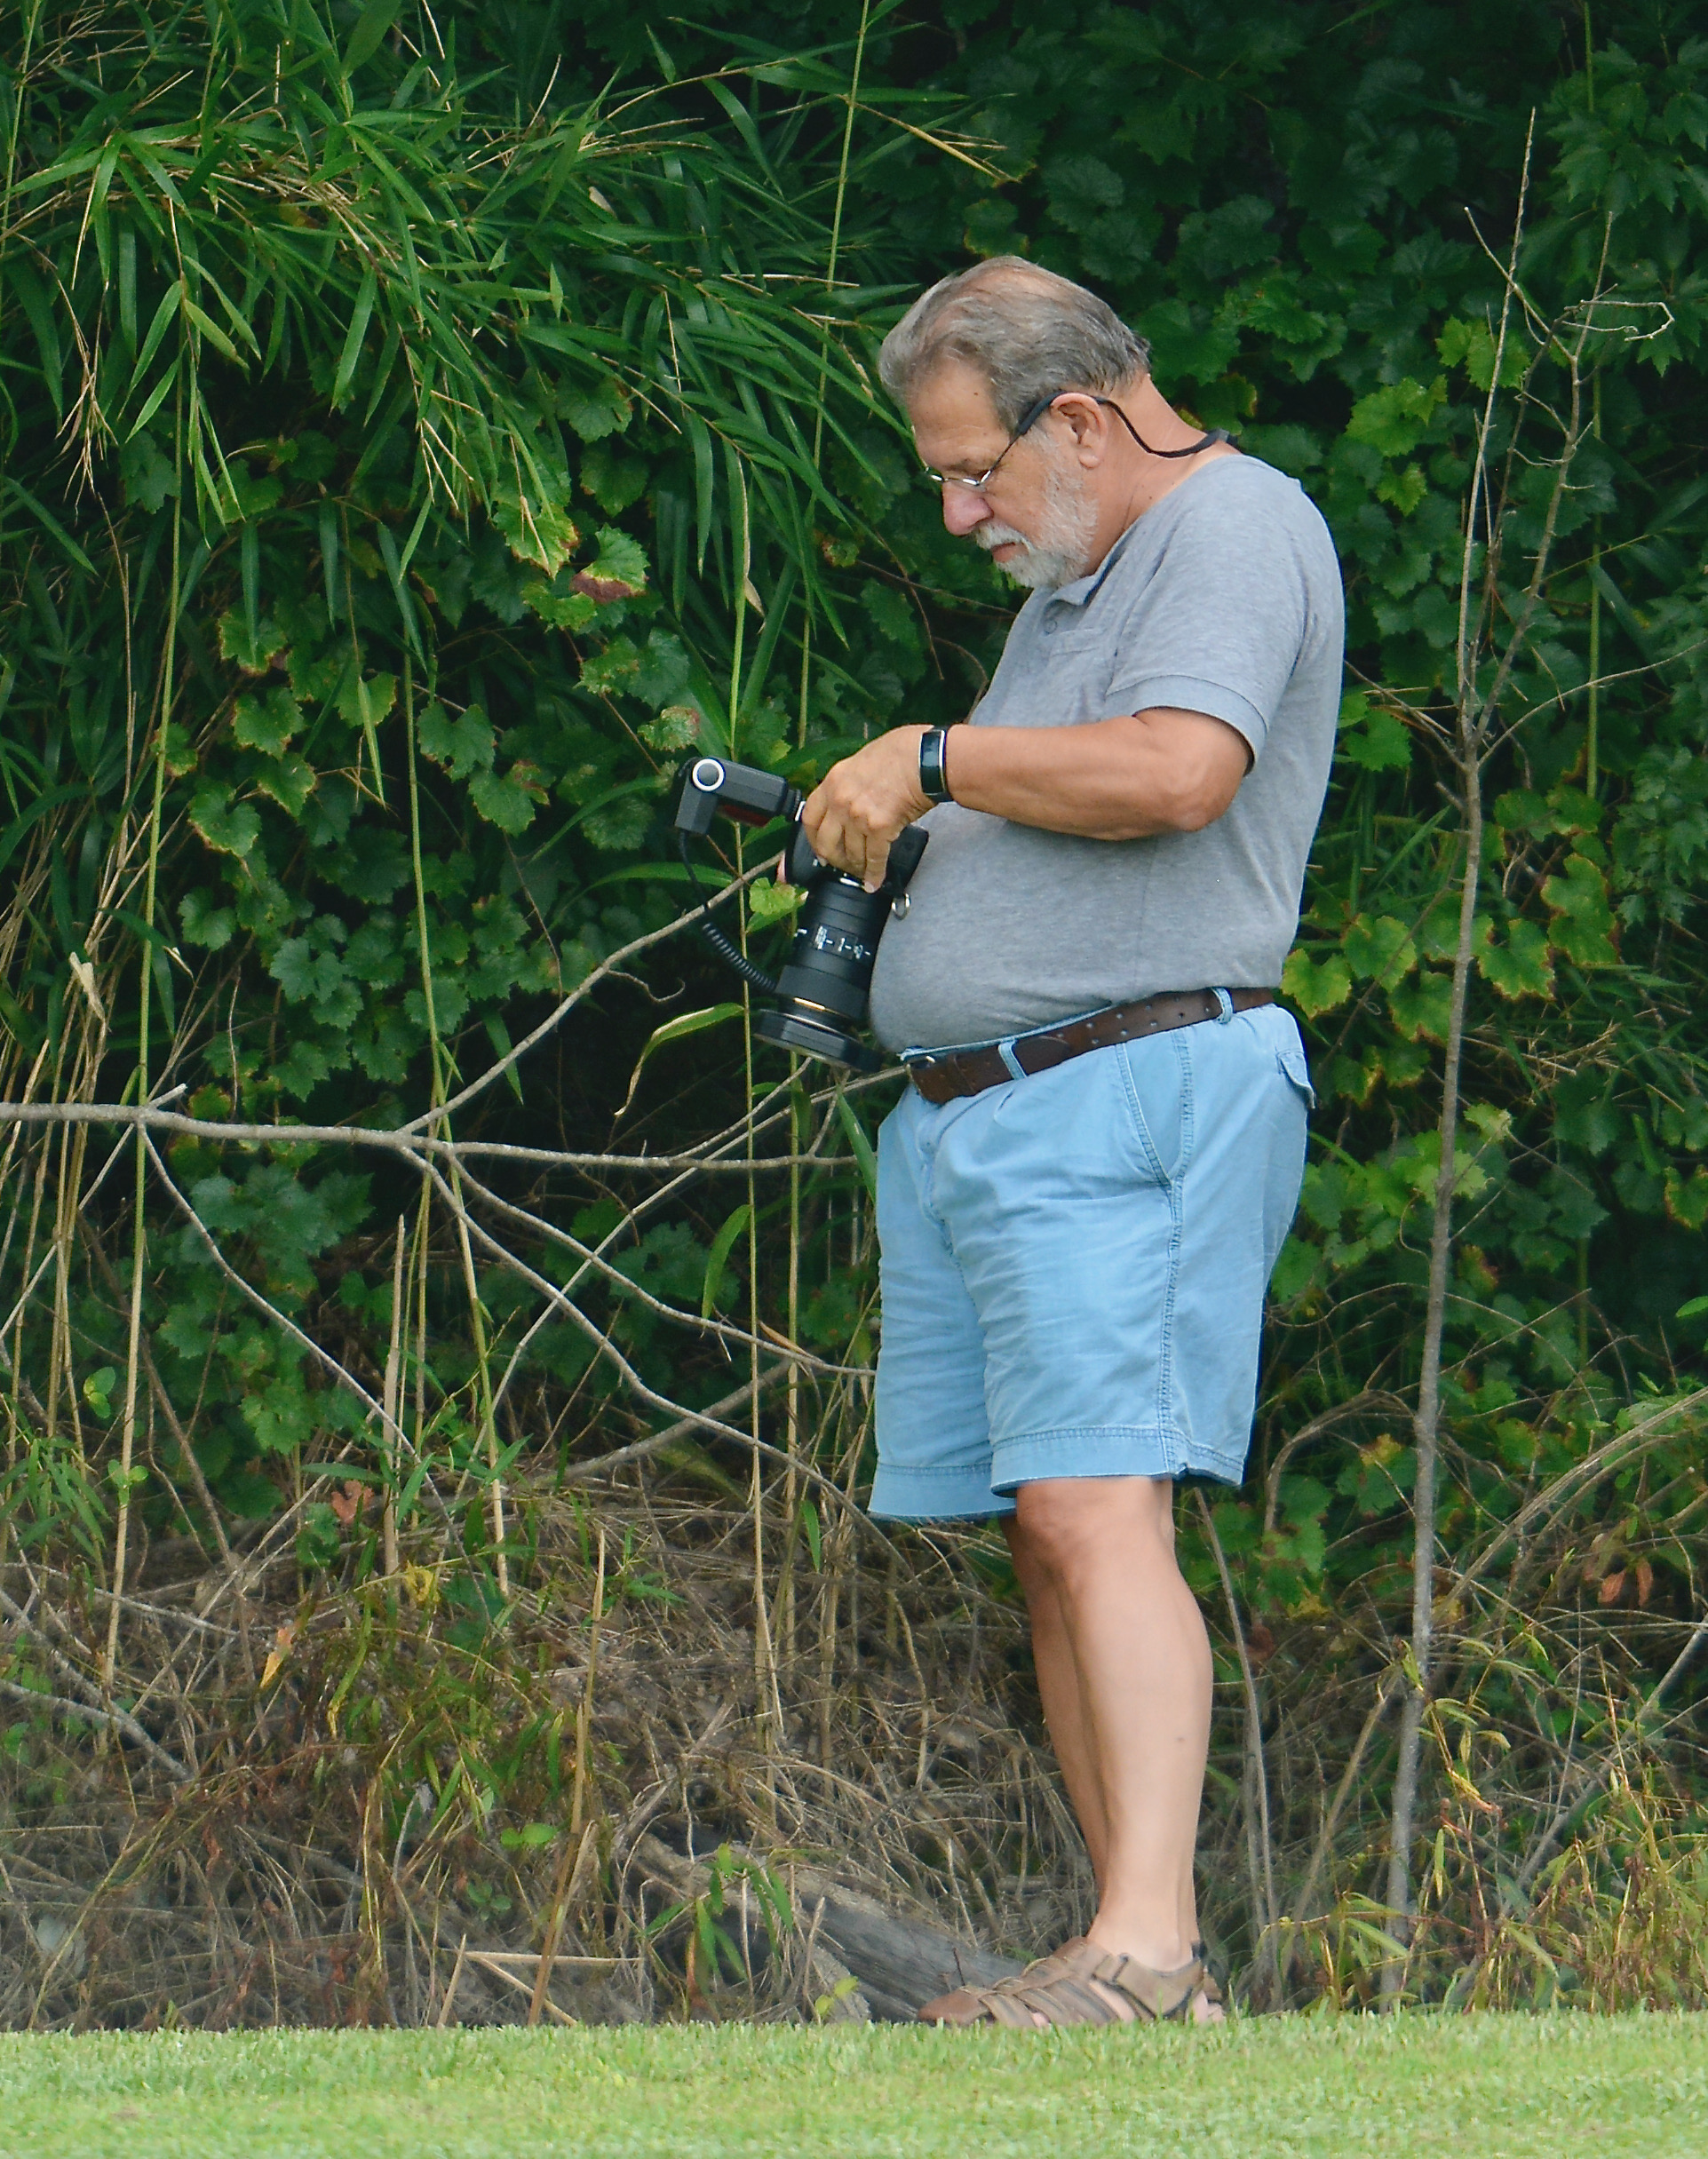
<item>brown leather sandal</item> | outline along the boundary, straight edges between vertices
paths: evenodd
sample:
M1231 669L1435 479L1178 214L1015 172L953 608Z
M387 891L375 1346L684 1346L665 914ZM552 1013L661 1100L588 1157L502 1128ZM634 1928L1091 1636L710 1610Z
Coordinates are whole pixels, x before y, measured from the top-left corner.
M957 1988L925 2003L915 2012L918 2021L951 2026L962 2026L992 2021L983 2005L986 1996L994 1993L1013 1993L1016 1988L1046 1981L1070 1967L1060 1962L1089 1947L1084 1937L1076 1937L1051 1954L1029 1963L1022 1970L983 1989Z
M1207 2005L1223 2012L1223 2019L1204 2019L1205 2022L1224 2020L1226 2014L1226 2001L1218 1983L1211 1972L1206 1961L1204 1944L1200 1942L1195 1945L1195 1955L1204 1967L1204 1975L1197 1992Z
M987 2024L1018 2029L1037 2029L1040 2017L1047 2027L1108 2026L1129 2022L1184 2021L1190 2017L1194 2000L1214 1987L1198 1955L1173 1972L1159 1972L1124 1955L1106 1952L1081 1938L990 1988L958 1990L925 2004L918 2013L921 2021L962 2025ZM1116 1992L1132 2005L1133 2017L1125 2019L1098 1988Z

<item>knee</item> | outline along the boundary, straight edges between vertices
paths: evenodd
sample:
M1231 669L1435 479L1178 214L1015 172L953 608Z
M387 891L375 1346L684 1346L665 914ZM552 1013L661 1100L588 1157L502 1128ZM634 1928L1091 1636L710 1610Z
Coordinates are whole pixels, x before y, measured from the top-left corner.
M1021 1581L1029 1574L1053 1583L1068 1582L1117 1553L1129 1564L1143 1564L1146 1557L1172 1560L1172 1481L1143 1478L1052 1479L1020 1487L1010 1537Z

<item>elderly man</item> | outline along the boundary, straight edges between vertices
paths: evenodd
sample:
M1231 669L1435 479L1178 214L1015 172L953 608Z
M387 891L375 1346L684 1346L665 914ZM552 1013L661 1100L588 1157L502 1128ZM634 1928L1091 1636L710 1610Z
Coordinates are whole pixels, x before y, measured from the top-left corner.
M873 1512L902 1520L1001 1517L1028 1605L1043 1710L1095 1873L1099 1903L1089 1931L995 1989L952 1993L920 2012L928 2021L1039 2026L1220 2015L1198 1938L1192 1866L1211 1707L1211 1662L1203 1619L1174 1560L1173 1482L1190 1474L1238 1483L1250 1440L1264 1291L1298 1198L1310 1086L1296 1024L1275 1000L1331 762L1342 666L1341 584L1327 528L1295 482L1180 419L1150 380L1147 346L1092 293L1013 257L943 281L920 298L883 345L882 378L907 412L949 530L976 543L1030 593L970 723L949 731L899 726L833 768L806 806L817 852L876 885L896 833L925 817L933 845L881 946L871 1002L879 1037L902 1052L912 1082L882 1130L878 1197L883 1322Z

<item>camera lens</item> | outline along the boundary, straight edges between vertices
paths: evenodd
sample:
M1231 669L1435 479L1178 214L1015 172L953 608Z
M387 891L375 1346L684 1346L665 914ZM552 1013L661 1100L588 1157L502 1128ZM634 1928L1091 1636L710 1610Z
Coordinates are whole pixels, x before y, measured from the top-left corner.
M779 978L779 990L785 1001L798 999L859 1025L864 1019L868 989L889 900L886 893L868 893L856 880L838 875L814 888L803 909L787 963Z

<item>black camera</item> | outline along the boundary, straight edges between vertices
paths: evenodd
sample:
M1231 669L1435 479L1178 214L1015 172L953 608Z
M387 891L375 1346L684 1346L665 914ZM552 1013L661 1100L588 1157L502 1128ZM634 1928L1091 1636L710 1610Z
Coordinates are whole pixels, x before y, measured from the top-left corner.
M692 874L689 837L706 834L718 813L758 827L784 816L794 823L779 871L780 880L806 892L787 962L775 980L753 964L705 912L700 930L714 950L746 980L779 1002L755 1019L755 1032L779 1046L869 1072L878 1070L883 1060L854 1038L866 1019L869 989L879 940L892 909L906 911L906 890L927 845L928 835L916 826L905 829L890 846L886 880L875 893L816 857L798 820L804 799L799 790L774 774L704 755L685 766L675 821L680 852Z

